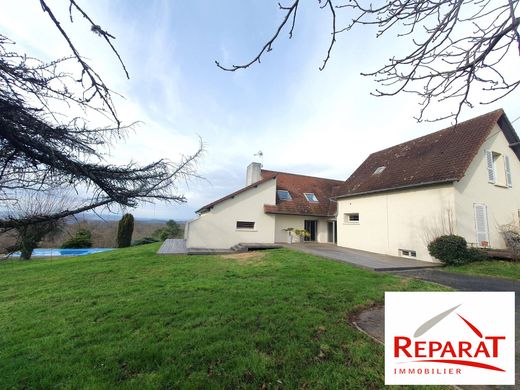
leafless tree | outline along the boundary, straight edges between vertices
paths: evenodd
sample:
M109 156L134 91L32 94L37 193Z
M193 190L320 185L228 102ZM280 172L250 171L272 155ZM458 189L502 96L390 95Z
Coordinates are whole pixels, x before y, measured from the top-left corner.
M387 64L374 71L361 74L374 77L382 85L372 93L377 96L392 96L402 92L414 93L421 98L421 106L417 120L428 120L427 112L435 110L436 103L452 102L454 108L449 114L431 119L438 120L450 117L456 120L464 106L472 107L472 90L481 90L489 98L479 103L486 104L494 102L513 92L520 84L519 72L513 72L514 76L507 75L504 65L506 56L519 56L520 48L519 18L517 8L519 0L389 0L372 3L366 0L318 0L320 7L330 13L332 26L330 43L320 70L324 69L331 56L331 52L338 37L358 26L377 26L377 38L394 31L398 37L409 40L411 51L400 57L391 58ZM222 70L233 71L247 68L260 61L263 55L271 51L284 28L288 29L288 35L291 39L295 29L298 7L304 3L299 0L291 0L290 5L278 5L284 15L274 34L251 60L241 65L225 66L215 62ZM338 12L343 12L350 22L339 26Z
M51 224L63 218L100 207L109 207L113 206L134 207L140 202L166 201L173 202L185 202L184 196L178 193L178 182L196 176L196 162L202 152L202 142L198 150L176 162L162 159L143 166L131 161L125 165L115 165L107 162L106 153L109 147L126 134L133 126L124 125L118 115L112 99L113 93L90 63L82 57L72 38L67 33L64 22L58 19L46 0L39 0L42 10L67 43L71 53L68 57L45 62L16 51L15 43L5 36L0 34L0 210L19 198L20 194L29 198L31 193L48 192L65 186L76 189L78 195L87 194L86 199L72 207L54 208L45 213L0 214L0 232L11 229L20 230L32 225ZM75 0L69 0L70 23L74 21L73 16L80 15L86 22L92 32L110 46L121 65L125 76L129 77L128 71L113 44L114 37L91 18ZM90 117L91 113L102 116L109 124L104 127L91 127L85 118L79 117L71 118L66 112L83 112L85 117ZM77 74L69 69L79 69Z
M55 214L60 212L64 209L73 208L75 201L66 190L62 191L55 190L46 192L28 192L24 191L18 194L16 200L7 202L4 208L4 218L11 220L40 220L39 222L28 224L19 224L14 228L16 240L14 245L1 249L8 253L20 251L20 258L26 260L30 259L33 251L45 237L57 233L65 221L62 219L48 219L46 216Z

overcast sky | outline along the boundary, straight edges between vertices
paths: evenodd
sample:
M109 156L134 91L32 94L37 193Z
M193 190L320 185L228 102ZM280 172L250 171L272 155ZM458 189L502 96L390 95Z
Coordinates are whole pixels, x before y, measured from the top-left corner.
M199 207L245 185L245 167L255 159L254 154L262 150L264 168L345 180L370 153L448 126L450 121L418 124L412 117L419 113L418 100L410 95L379 99L370 95L377 85L372 79L360 76L360 72L374 70L389 58L410 49L409 40L400 40L390 35L383 39L375 39L375 30L359 29L340 36L325 71L318 70L327 51L331 29L329 14L318 7L317 1L306 2L300 7L294 37L290 41L284 33L270 53L258 64L246 70L233 73L222 71L215 66L214 60L227 64L248 62L272 35L283 15L275 0L214 0L167 1L92 0L79 2L97 23L117 37L115 43L129 70L130 80L126 79L116 59L103 42L89 31L89 26L77 15L72 25L68 17L67 0L48 0L83 53L89 59L111 88L126 97L117 101L119 115L128 123L138 119L141 123L127 140L116 144L111 151L113 160L123 162L131 159L144 163L163 157L177 159L196 150L199 135L205 143L206 153L199 164L199 172L208 181L194 181L178 189L189 198L185 205L148 205L132 211L138 217L172 218L179 220L191 219ZM16 42L18 49L37 57L50 59L68 55L66 44L36 1L3 1L0 16L1 32ZM479 105L463 111L462 120L502 107L512 121L520 116L517 92L492 105ZM516 71L519 62L517 57L506 59ZM447 113L455 108L444 106Z

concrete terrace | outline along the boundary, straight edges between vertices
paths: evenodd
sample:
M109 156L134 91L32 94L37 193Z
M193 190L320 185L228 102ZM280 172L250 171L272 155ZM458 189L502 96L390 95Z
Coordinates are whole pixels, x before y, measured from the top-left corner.
M195 248L187 248L185 239L166 239L156 254L201 255L224 254L245 252L255 250L275 249L283 247L282 245L276 244L254 243L240 243L228 249Z
M385 255L376 253L341 247L332 244L314 243L296 243L283 245L287 248L323 257L330 259L347 263L360 267L377 271L392 271L438 267L442 264L417 260L394 256Z

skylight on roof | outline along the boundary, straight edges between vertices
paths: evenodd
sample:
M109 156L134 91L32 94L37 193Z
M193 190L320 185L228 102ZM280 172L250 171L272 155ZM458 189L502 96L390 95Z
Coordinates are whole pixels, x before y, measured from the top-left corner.
M292 200L292 198L289 192L290 191L284 190L277 190L277 195L279 200Z
M314 193L304 193L304 195L307 200L307 201L317 203L315 202L319 202L319 201Z
M380 174L385 170L386 166L381 166L377 168L376 169L373 174L374 175Z

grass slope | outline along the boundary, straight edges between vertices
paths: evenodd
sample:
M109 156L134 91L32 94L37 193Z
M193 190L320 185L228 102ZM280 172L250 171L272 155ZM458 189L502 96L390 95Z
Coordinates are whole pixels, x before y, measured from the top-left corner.
M520 280L520 262L516 262L496 260L491 260L487 261L481 261L459 266L453 266L445 267L443 270L468 274L501 277Z
M8 261L0 265L0 388L220 388L333 388L370 389L384 387L383 348L350 326L346 317L355 310L383 300L384 290L426 290L440 287L417 281L408 281L389 275L378 274L288 250L267 251L252 257L243 255L232 259L216 256L156 256L158 246L154 244L84 257L58 260Z

